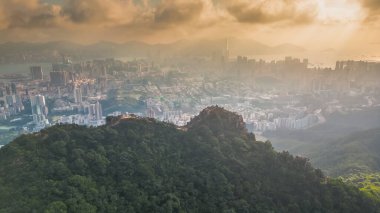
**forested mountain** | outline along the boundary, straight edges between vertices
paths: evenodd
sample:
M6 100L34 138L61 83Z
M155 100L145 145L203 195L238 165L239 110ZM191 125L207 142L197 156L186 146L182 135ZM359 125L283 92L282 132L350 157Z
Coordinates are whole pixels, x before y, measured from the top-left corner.
M304 153L304 155L310 158L313 166L320 168L330 176L338 177L339 176L344 176L352 174L378 172L380 172L380 128L377 128L369 130L354 132L338 139L332 139L328 142L310 142L308 148L306 144L297 144L294 149L299 149L292 152L299 153Z
M327 175L335 177L361 172L380 172L380 157L378 153L380 152L380 108L376 108L360 111L345 114L335 113L328 118L326 123L317 126L306 130L292 131L287 131L269 134L267 136L277 150L286 150L295 155L305 156L311 159L312 165L322 169Z
M314 164L319 167L322 167L332 175L347 175L352 173L380 171L380 128L364 131L354 133L348 136L332 142L321 147L324 151L314 157Z
M292 156L286 152L276 153L269 142L265 143L256 141L254 135L247 133L241 117L218 107L210 107L204 110L185 127L181 128L150 119L113 117L107 119L107 125L96 128L88 128L72 125L54 126L37 134L21 136L0 150L0 212L194 212L352 212L379 212L377 203L367 197L358 190L337 180L325 178L321 171L314 169L306 159Z

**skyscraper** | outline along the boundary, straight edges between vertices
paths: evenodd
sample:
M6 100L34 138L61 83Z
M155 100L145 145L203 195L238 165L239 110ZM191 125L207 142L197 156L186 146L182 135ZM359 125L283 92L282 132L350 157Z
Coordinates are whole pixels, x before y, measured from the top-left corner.
M35 124L39 124L43 123L44 124L48 124L47 116L48 114L48 109L46 105L45 98L45 97L41 95L37 95L35 96L31 96L30 98L31 102L31 106L32 110L33 120Z
M68 79L68 75L66 71L52 71L54 72L50 72L50 81L53 86L65 86L67 83Z
M94 104L90 104L88 107L88 114L92 120L102 120L102 116L103 116L102 112L102 108L100 103L98 101Z
M101 104L97 101L95 105L96 106L95 115L96 120L101 120L102 118L102 108Z
M11 88L12 94L17 94L17 87L16 83L12 82L11 84Z
M6 95L11 95L11 89L9 85L6 85L5 87L6 91Z
M32 80L43 80L43 72L41 66L33 66L31 67L30 68L31 76Z
M229 62L228 61L230 57L229 41L229 40L230 39L226 39L226 45L225 49L226 47L224 55L225 62Z
M15 106L13 105L17 102L16 101L15 95L7 95L5 100L6 100L7 105L10 106Z
M82 91L80 85L79 87L75 86L73 93L74 91L74 97L75 103L82 103L83 100L82 95Z

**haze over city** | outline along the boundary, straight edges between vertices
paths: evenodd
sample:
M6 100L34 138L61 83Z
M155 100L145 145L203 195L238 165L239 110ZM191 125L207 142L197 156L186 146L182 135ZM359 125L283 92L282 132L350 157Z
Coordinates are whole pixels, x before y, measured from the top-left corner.
M316 61L325 62L326 58L319 59L317 55L328 54L330 58L344 59L341 57L372 60L379 60L380 32L378 21L380 10L380 2L375 0L310 0L302 1L298 0L262 1L239 0L235 1L221 0L196 0L192 1L178 0L83 0L11 0L0 2L0 42L41 42L65 40L85 44L107 41L122 43L130 41L140 41L153 44L175 42L179 40L220 39L228 38L247 39L273 46L285 44L291 44L303 47Z

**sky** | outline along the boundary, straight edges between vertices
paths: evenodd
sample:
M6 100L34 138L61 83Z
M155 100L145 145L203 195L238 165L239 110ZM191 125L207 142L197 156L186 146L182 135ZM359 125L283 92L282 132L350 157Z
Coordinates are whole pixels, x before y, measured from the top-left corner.
M68 40L80 43L91 43L102 41L125 42L135 40L151 43L167 43L183 39L217 39L230 37L255 40L270 45L276 45L287 43L298 45L310 50L327 51L352 52L365 55L380 55L380 0L0 0L0 43L11 41L43 42L61 40Z

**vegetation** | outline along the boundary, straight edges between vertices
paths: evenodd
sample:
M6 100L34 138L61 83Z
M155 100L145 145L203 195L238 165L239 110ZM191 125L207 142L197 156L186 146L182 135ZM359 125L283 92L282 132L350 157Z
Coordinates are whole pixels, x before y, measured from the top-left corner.
M360 191L364 192L367 196L374 200L378 202L380 202L380 173L362 173L358 174L354 174L349 176L341 177L342 180L346 183L352 184L356 187L360 189Z
M375 109L359 111L343 115L338 113L334 114L323 124L306 130L289 132L284 131L276 134L276 136L271 135L267 135L277 150L288 150L291 154L306 156L311 159L312 165L322 169L327 175L335 177L343 176L355 173L361 173L380 172L380 141L380 107Z
M217 107L211 107L206 109L183 128L149 119L113 117L107 119L107 125L97 128L88 128L72 125L54 126L37 134L21 136L0 150L0 212L166 212L339 212L379 212L377 202L366 197L358 190L338 180L332 180L325 178L320 170L313 169L307 159L291 156L288 152L276 153L269 142L264 143L256 141L254 135L247 132L240 116Z
M16 138L18 134L16 133L18 132L7 130L9 131L4 131L0 130L0 145L4 145L8 143L10 142L8 141L12 141L15 137Z
M323 168L330 174L335 176L342 175L346 175L364 172L366 173L376 171L380 171L380 157L378 153L380 152L380 128L368 130L354 133L348 136L335 141L329 144L326 144L320 148L325 151L314 157L314 161L316 166Z
M116 112L114 111L134 112L143 110L146 104L141 100L134 98L136 97L131 97L125 94L124 94L123 90L118 90L114 89L116 90L111 90L108 94L109 99L101 102L104 111L107 113Z

